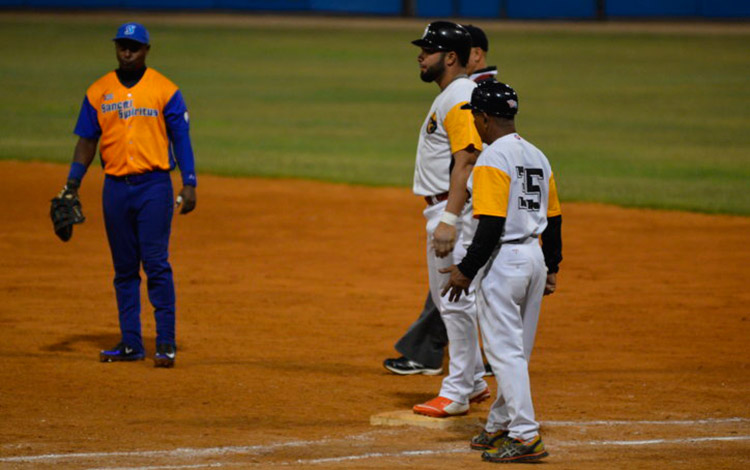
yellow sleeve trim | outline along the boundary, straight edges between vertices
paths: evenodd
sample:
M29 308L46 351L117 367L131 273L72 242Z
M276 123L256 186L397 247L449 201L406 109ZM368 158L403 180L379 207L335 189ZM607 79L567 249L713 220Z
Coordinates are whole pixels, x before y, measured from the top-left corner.
M485 215L503 217L507 217L507 213L510 187L510 176L501 170L497 168L489 166L474 167L473 174L473 191L472 196L474 217Z
M559 201L556 183L553 175L550 176L549 187L549 193L548 206L547 217L552 217L556 216L561 215L561 206Z
M474 124L474 120L470 110L463 110L459 108L467 102L463 102L455 105L447 114L444 120L443 124L449 138L452 154L472 146L480 152L482 148L482 143L478 133Z

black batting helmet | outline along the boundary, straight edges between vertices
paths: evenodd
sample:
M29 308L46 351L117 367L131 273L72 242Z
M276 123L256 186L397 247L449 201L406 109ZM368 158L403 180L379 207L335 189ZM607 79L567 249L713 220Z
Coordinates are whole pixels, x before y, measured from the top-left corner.
M482 112L489 115L507 118L512 118L518 113L518 96L514 89L508 85L503 83L488 80L481 83L473 90L470 103L463 105L460 109L470 109L473 111Z
M471 24L465 24L461 25L469 32L472 40L472 47L480 47L483 51L488 52L488 40L486 35L482 29L478 27Z
M439 51L453 51L457 54L462 65L466 65L469 57L472 44L471 34L462 26L452 22L444 21L436 21L427 25L424 31L422 38L412 41L412 44L427 49L433 49Z

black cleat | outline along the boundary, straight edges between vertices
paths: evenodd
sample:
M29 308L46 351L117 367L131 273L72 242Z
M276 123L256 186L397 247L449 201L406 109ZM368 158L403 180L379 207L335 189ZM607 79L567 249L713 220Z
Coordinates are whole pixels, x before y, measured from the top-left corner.
M145 356L145 351L138 351L122 342L121 342L112 349L100 351L100 362L112 362L131 361L144 360Z
M165 344L158 344L156 348L156 352L154 358L154 367L169 368L175 367L174 366L176 354L176 346L172 344L163 343Z
M434 369L426 367L426 366L418 362L410 360L403 356L403 357L386 359L383 364L386 369L395 374L402 375L414 375L418 374L429 375L440 375L443 371L442 367Z

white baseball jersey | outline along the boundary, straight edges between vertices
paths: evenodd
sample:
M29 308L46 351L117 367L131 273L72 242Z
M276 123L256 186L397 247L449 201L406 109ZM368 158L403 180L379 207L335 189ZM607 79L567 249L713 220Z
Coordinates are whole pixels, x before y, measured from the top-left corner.
M448 334L450 363L448 375L443 380L439 395L467 406L473 394L482 393L488 387L483 378L484 368L479 347L474 288L458 302L449 302L447 297L440 297L441 289L449 276L438 271L453 264L465 254L465 250L471 240L476 222L471 215L471 205L467 203L463 208L456 225L457 237L452 256L437 258L433 244L433 234L438 225L447 204L445 200L436 204L430 205L424 210L427 236L426 245L427 262L431 294L434 302L439 309ZM450 167L453 154L470 147L481 149L482 144L470 111L460 109L462 105L470 101L472 91L477 85L466 77L460 77L451 82L435 99L421 129L416 157L413 192L420 196L434 196L448 192L450 187Z
M483 147L473 122L473 117L470 111L460 109L462 105L470 101L472 90L476 87L476 83L465 77L454 79L436 98L421 128L416 156L413 190L417 196L431 196L449 192L450 166L452 155L471 146L479 150Z
M501 238L502 242L522 240L532 236L537 237L543 232L547 225L547 217L560 215L561 211L555 182L548 159L541 151L516 133L512 133L498 139L484 150L480 155L467 185L472 194L474 217L485 215L505 217L505 229Z
M528 363L533 348L547 274L543 253L537 238L547 226L547 217L560 215L561 211L555 182L549 162L544 153L515 133L501 137L484 150L475 165L469 185L472 190L474 216L488 215L506 218L500 248L485 268L476 295L481 329L486 355L494 372L504 380L498 380L498 397L491 407L485 428L489 433L507 429L510 437L526 441L539 435L539 425L535 418L528 371Z

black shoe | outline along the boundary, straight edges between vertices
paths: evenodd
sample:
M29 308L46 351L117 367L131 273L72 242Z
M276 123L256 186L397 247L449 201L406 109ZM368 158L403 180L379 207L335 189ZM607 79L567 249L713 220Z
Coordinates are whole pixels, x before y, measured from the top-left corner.
M175 360L176 354L176 346L172 344L162 343L164 344L158 344L156 348L156 352L154 358L154 367L170 368L174 367Z
M489 363L485 363L484 366L485 371L484 376L494 376L494 373Z
M429 375L440 375L443 371L442 367L437 369L429 368L422 364L402 356L399 358L390 358L385 360L383 364L385 368L395 374L402 375L414 375L418 374Z
M100 362L109 362L132 361L143 360L145 357L145 351L138 351L122 342L121 342L112 349L100 351Z

